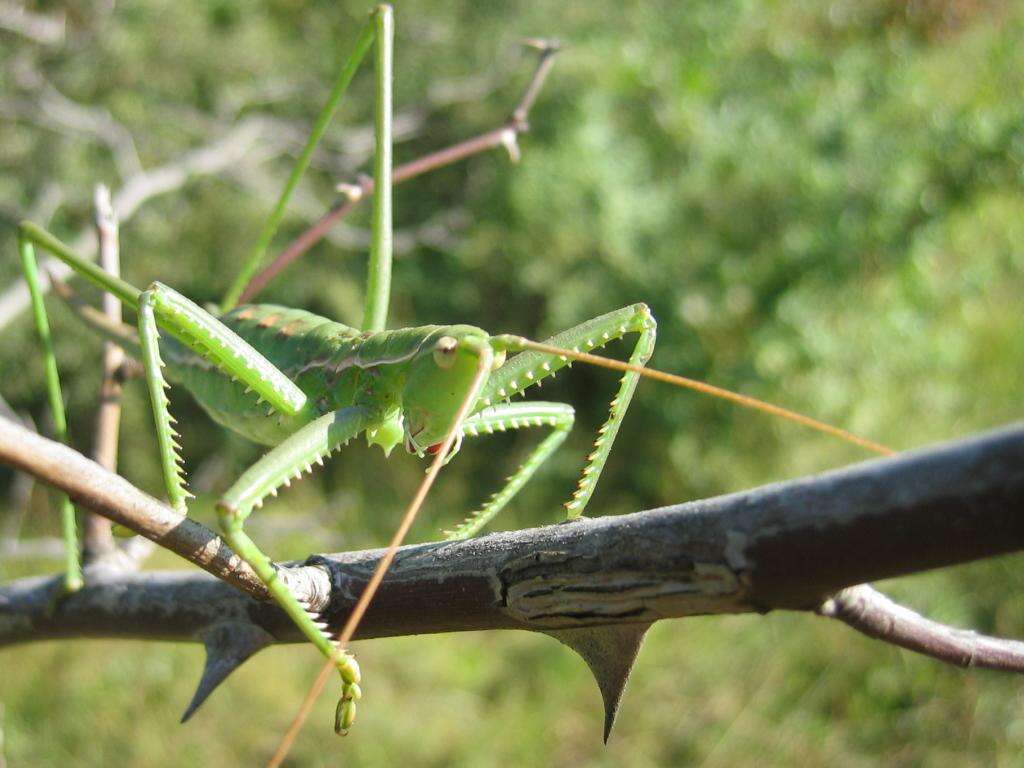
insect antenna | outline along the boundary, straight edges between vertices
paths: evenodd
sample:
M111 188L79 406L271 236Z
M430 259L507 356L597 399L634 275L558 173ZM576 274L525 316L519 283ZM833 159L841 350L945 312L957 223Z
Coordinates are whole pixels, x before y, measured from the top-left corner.
M394 558L419 512L456 439L461 435L462 424L476 403L492 366L493 354L490 348L485 345L480 349L475 375L457 412L454 421L393 536L335 642L339 649L344 648L352 638ZM308 692L297 713L268 764L268 768L277 768L282 763L336 665L335 659L328 659Z
M578 361L613 370L636 373L644 377L675 385L735 403L747 408L767 413L843 440L880 455L889 456L896 453L892 448L800 413L745 395L701 381L588 353L562 348L512 335L494 337L502 345L506 345L507 351L523 351L528 350Z

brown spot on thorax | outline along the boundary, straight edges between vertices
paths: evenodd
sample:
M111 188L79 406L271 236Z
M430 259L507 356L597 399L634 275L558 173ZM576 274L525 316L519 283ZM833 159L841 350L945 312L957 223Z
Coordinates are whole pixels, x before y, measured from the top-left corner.
M278 329L278 335L288 337L293 335L304 327L305 323L301 320L295 320Z
M257 325L262 328L267 328L273 326L280 318L280 314L271 314L262 318L258 321Z

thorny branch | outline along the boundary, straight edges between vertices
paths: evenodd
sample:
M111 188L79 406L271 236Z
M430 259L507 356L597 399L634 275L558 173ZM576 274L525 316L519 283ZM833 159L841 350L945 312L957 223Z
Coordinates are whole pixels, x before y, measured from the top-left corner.
M521 99L504 125L446 148L394 168L391 181L396 185L413 178L498 147L504 147L514 162L519 159L518 136L529 130L528 114L550 70L560 46L556 41L535 39L526 41L527 45L539 51L538 63ZM373 194L374 186L372 178L361 174L354 182L339 184L339 191L343 193L342 199L289 245L269 264L254 276L240 296L240 303L249 302L281 272L327 235L331 228L355 208L358 203Z
M1024 645L941 626L895 604L862 583L1024 549L1024 424L962 441L732 495L627 515L492 535L467 541L403 547L359 630L361 637L511 628L557 633L575 629L651 623L663 618L779 609L809 611L838 619L868 635L948 662L1024 672ZM68 492L76 502L117 519L178 552L228 583L184 572L92 574L85 588L50 610L48 600L58 581L48 576L0 585L0 645L59 637L124 637L192 641L226 620L248 626L268 643L298 641L297 631L273 605L256 599L262 588L212 533L180 516L66 447L0 419L0 459ZM335 630L341 626L382 551L378 550L311 557L304 566L284 569L301 598L310 600Z
M124 479L83 456L72 448L46 438L8 419L0 418L0 461L32 475L43 482L65 491L76 505L101 515L155 542L251 595L261 597L266 594L263 584L244 562L239 559L215 533L149 496Z

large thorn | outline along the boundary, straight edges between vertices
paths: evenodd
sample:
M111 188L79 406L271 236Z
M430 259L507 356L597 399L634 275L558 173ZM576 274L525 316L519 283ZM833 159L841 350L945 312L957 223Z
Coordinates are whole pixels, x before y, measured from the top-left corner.
M605 713L603 738L606 744L614 724L622 695L645 635L651 623L639 623L557 630L546 630L545 632L578 653L588 665L599 687L603 700Z
M186 722L206 700L209 696L230 674L255 653L274 642L274 638L264 630L252 624L232 621L223 621L205 628L200 634L206 650L206 660L202 675L192 700L182 715L181 722Z

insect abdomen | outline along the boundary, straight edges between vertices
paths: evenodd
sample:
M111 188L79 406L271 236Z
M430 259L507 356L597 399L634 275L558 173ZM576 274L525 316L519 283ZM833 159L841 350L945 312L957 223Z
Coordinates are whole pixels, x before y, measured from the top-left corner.
M324 366L332 359L350 349L361 335L357 330L306 311L272 305L247 305L236 308L219 319L264 356L303 390L321 413L345 405L337 401L338 392L337 381L329 388L323 373ZM160 343L170 378L186 388L215 421L247 438L266 445L275 445L307 422L309 417L288 417L268 412L267 403L257 403L255 395L227 378L209 362L196 355L171 338L164 336Z

